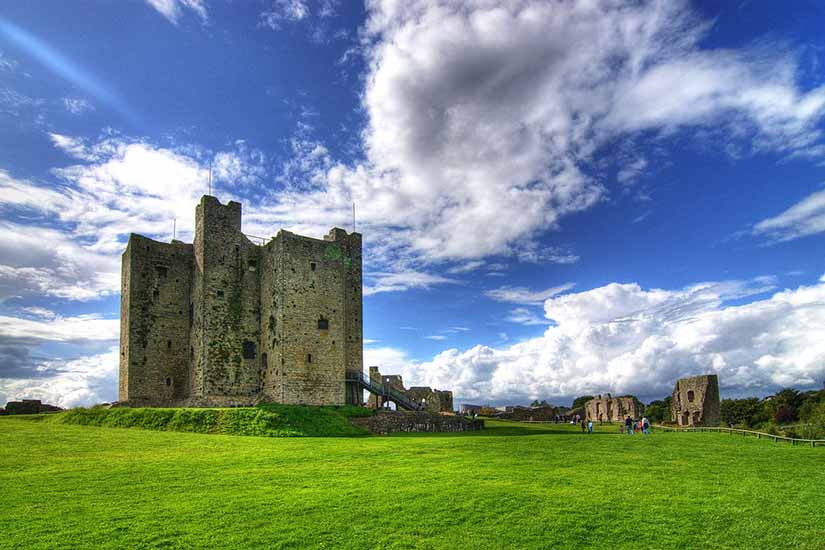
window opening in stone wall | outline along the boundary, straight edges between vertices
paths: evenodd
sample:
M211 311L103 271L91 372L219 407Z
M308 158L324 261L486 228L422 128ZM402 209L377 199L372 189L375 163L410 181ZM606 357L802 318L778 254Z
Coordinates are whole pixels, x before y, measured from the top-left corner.
M164 279L167 277L168 273L168 268L164 266L156 266L156 271L158 278L160 278Z
M310 267L311 271L315 271L316 269L316 263L314 262L310 262Z
M312 363L312 354L307 354L307 363Z
M255 359L256 355L256 344L251 341L244 341L242 347L242 353L244 359Z
M329 328L329 320L322 317L318 319L317 324L318 330L328 330Z
M224 291L222 290L218 290L217 293L217 298L219 299L223 299L224 297Z
M194 348L192 347L190 347L190 359L194 359Z
M192 323L194 319L194 304L192 303L190 303L189 308L189 322Z
M153 291L153 300L154 302L158 302L159 300L159 289L158 291L157 289Z
M165 384L168 388L169 387L172 385L172 379L169 377L168 376L165 380Z
M254 259L250 259L248 262L248 270L252 272L256 271L257 267L257 261Z
M694 392L693 390L689 390L687 393L687 396L688 402L693 402L695 397Z
M167 340L167 350L171 350L172 346L172 344L171 340Z

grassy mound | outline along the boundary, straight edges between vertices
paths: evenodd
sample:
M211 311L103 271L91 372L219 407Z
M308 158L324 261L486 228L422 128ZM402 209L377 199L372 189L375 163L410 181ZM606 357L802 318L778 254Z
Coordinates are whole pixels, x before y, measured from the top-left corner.
M272 437L341 436L366 435L366 431L349 423L348 418L373 414L369 410L358 407L318 407L295 405L264 404L256 407L215 409L205 408L77 408L62 413L45 416L45 421L54 423L106 427L129 428L140 428L150 430Z

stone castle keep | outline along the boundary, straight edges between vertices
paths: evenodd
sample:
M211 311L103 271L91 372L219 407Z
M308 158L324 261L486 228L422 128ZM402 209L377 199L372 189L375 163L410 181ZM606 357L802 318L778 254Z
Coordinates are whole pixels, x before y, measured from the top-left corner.
M131 405L198 405L221 406L249 404L259 401L319 405L361 404L362 392L356 380L362 372L362 274L361 235L334 228L322 240L301 236L282 230L264 244L255 244L241 232L241 204L232 201L225 205L212 196L204 196L197 207L194 243L163 243L132 233L122 259L121 325L118 399Z
M717 375L703 375L678 380L672 393L671 412L672 420L680 426L718 426L720 422L720 400L718 379Z

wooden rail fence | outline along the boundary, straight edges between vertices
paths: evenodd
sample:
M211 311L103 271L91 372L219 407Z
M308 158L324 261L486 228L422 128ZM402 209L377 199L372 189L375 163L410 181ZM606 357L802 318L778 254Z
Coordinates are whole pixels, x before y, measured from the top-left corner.
M681 432L718 432L731 434L740 434L744 437L750 434L754 436L758 439L765 438L773 439L775 443L781 440L790 441L792 445L801 444L808 444L813 448L820 446L825 446L825 440L803 439L775 435L757 431L723 427L676 427L660 425L657 424L652 427L659 429Z

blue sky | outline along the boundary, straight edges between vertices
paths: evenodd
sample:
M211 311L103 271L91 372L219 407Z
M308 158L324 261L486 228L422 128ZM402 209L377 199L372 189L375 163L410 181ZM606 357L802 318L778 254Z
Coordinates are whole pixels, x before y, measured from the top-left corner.
M12 4L0 16L0 400L34 396L68 406L116 399L119 259L130 231L169 240L175 218L179 238L191 239L194 208L213 166L215 195L244 204L244 232L272 236L281 227L318 237L334 225L352 229L351 203L365 241L365 362L403 375L406 382L454 390L457 402L522 403L539 397L563 404L584 393L634 393L646 400L665 396L678 376L718 372L723 395L763 395L784 386L820 387L825 379L825 34L825 8L815 1L776 2L396 2L167 0Z

